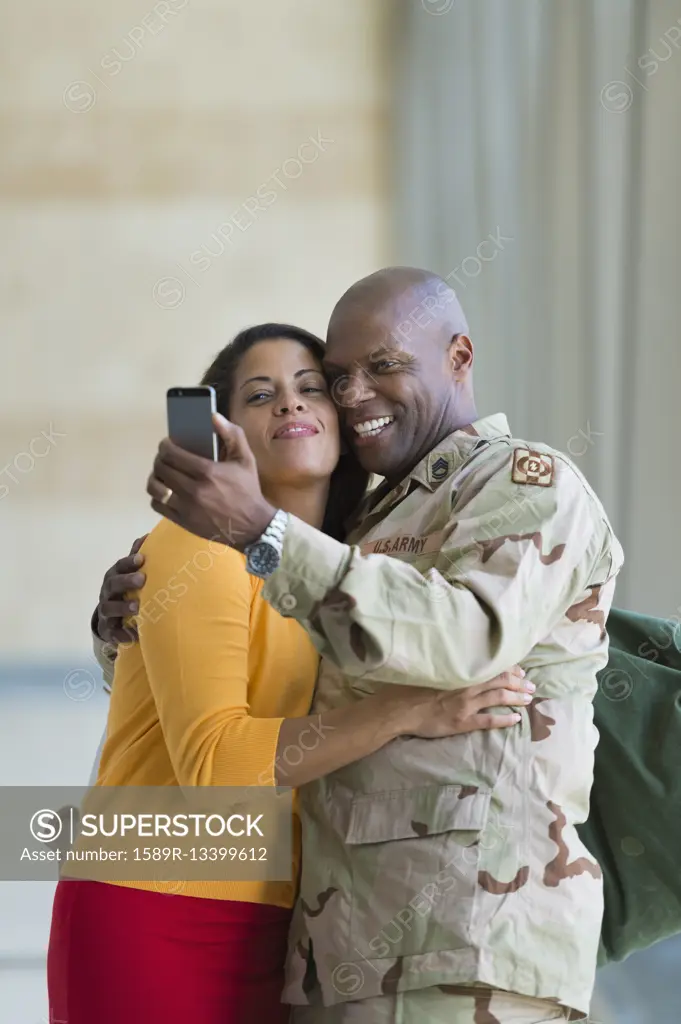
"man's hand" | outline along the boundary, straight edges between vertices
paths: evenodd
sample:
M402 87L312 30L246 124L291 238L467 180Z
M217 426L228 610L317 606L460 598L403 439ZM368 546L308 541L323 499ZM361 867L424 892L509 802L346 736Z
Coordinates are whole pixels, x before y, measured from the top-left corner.
M510 670L484 683L471 686L465 689L442 691L422 687L387 684L378 691L386 700L394 699L410 706L405 708L401 717L400 734L429 738L438 738L475 731L509 727L516 724L521 716L517 714L493 714L486 709L499 706L516 707L525 706L531 702L535 688L531 682L525 680L523 670L517 665Z
M137 571L144 562L144 556L138 551L147 535L135 540L128 556L117 561L105 574L100 593L99 601L93 621L96 625L96 633L104 641L114 646L127 642L135 642L138 638L135 628L124 626L124 618L138 613L139 605L137 601L126 600L126 594L132 590L138 590L143 586L146 578L144 573Z
M161 443L147 487L155 511L198 536L217 541L242 551L262 534L277 510L262 496L255 460L242 429L218 414L213 417L215 429L223 442L222 461L216 463L186 451L165 438Z

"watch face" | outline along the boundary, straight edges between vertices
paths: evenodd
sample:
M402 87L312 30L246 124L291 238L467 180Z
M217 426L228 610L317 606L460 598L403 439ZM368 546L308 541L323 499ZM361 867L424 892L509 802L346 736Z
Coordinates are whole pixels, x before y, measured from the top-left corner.
M252 545L248 553L248 564L250 571L254 574L264 578L272 574L278 566L280 560L279 555L274 546L266 542L261 541Z

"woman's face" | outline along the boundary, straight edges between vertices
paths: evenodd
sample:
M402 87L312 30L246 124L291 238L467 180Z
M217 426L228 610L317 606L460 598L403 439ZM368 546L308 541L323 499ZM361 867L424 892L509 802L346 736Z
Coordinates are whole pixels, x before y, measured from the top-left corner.
M230 399L229 418L242 427L255 457L261 481L265 484L297 484L329 478L339 459L340 447L338 417L318 360L304 345L289 339L272 339L256 343L245 353L238 366Z

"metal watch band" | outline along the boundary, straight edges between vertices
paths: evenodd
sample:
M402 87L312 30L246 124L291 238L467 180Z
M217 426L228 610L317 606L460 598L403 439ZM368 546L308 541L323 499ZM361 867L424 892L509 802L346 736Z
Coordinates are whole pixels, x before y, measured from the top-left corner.
M272 544L276 549L280 556L283 549L284 534L288 523L288 514L282 509L278 509L270 523L258 541Z

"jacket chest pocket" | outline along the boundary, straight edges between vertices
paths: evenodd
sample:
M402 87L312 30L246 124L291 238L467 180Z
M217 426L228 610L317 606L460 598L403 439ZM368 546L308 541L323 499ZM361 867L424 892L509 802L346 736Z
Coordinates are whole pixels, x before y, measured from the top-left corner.
M480 837L489 815L491 793L471 786L443 785L362 795L353 801L345 840L352 874L351 941L363 956L378 958L409 955L465 947L469 944L477 883Z

